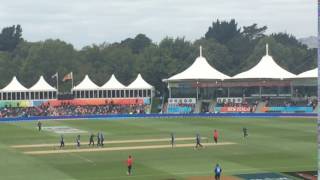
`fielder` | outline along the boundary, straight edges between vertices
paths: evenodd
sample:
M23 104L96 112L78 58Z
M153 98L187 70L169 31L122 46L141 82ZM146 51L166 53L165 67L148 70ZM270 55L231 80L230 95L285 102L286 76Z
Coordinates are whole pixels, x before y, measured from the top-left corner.
M63 135L61 135L60 144L60 149L65 146L64 139Z
M41 121L38 121L37 125L38 127L38 131L41 131L42 129L42 125Z
M199 133L197 133L196 136L196 146L195 147L196 149L200 147L203 148L203 145L201 143L201 138Z
M171 133L171 141L172 149L174 147L175 143L175 138L174 133Z
M243 135L245 139L248 135L248 131L247 133L248 130L245 126L243 129Z
M80 148L80 135L77 135L76 139L77 147L78 148Z
M94 136L93 132L90 136L89 141L89 148L91 145L91 143L94 147Z

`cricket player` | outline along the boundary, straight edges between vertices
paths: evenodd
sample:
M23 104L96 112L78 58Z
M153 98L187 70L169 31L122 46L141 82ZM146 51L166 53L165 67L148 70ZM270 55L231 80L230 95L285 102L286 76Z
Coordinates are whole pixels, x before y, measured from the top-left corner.
M215 144L216 143L217 145L218 139L219 134L217 130L214 130L213 136Z
M174 147L175 143L175 138L174 133L171 133L171 141L172 149Z
M220 180L221 172L222 174L222 168L218 165L220 164L216 164L216 166L214 170L215 174L215 180Z
M195 148L198 149L196 148L201 147L202 149L203 145L201 143L201 138L199 133L197 133L196 136L196 144Z
M92 132L89 139L89 148L91 145L91 143L94 147L94 134Z
M77 135L76 139L77 147L78 148L80 148L80 135Z
M41 131L42 127L42 125L41 121L38 121L37 125L38 127L38 131Z
M97 147L100 146L101 141L100 136L100 132L98 132L97 137Z
M60 149L65 146L64 139L63 135L61 135L60 144Z
M102 148L104 145L104 136L102 132L100 132L100 141Z
M245 139L248 135L248 131L247 133L248 130L245 126L243 129L243 135Z
M131 155L130 154L127 160L127 165L128 169L127 174L129 177L132 173L132 171L133 159Z

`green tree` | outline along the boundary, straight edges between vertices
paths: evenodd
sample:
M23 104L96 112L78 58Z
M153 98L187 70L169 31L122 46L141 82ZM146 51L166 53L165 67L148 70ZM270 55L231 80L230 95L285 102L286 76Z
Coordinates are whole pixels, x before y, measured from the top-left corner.
M221 21L221 23L218 19L217 21L212 23L212 25L205 34L205 37L206 39L213 38L220 43L224 44L226 43L233 38L240 35L241 28L238 28L236 21L233 19L228 22L229 21Z
M20 25L14 25L10 27L7 27L3 28L0 34L0 51L13 51L19 43L23 40L22 37L22 29Z

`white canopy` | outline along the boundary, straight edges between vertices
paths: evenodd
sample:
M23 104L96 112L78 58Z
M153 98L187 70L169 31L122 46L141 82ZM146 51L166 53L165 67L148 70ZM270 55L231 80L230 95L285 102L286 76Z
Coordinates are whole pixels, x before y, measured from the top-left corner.
M207 61L202 55L202 48L200 45L200 56L196 58L196 59L192 65L188 68L182 72L171 77L167 79L167 81L184 80L209 80L216 79L214 80L220 79L222 79L221 80L230 78L230 77L220 72L211 66Z
M261 59L259 63L252 68L247 71L243 72L232 77L232 79L276 79L293 78L297 76L293 74L284 69L278 65L268 53L268 43L266 46L266 55Z
M302 73L298 75L297 74L297 78L317 78L318 76L318 68L316 68L311 70L310 70Z
M17 79L16 76L14 76L10 83L0 91L3 92L21 92L28 91L28 89L21 84Z
M101 85L100 89L108 90L106 89L123 89L126 87L118 81L114 75L113 73L112 75L108 81L102 86Z
M45 79L44 80L43 76L40 76L39 80L30 88L29 89L29 90L34 91L57 91L57 89L56 89L47 83Z
M99 85L98 87L95 83L94 84L91 80L88 75L85 75L84 79L76 86L71 89L74 90L97 90L99 89Z
M128 84L127 89L153 89L153 86L152 86L145 81L142 77L141 74L138 74L137 78L129 85Z

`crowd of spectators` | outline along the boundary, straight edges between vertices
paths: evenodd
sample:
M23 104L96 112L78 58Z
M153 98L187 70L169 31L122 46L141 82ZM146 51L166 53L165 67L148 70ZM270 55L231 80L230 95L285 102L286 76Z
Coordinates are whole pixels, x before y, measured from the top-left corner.
M77 106L69 104L63 104L60 106L56 106L56 107L48 105L42 105L38 107L10 107L0 108L0 117L20 117L43 116L63 116L68 115L66 116L77 115L92 115L115 114L143 114L150 110L150 105L116 105L112 104L95 106Z
M266 106L267 107L293 107L298 106L305 107L310 106L308 107L313 107L313 109L315 109L317 105L317 101L316 99L312 99L310 98L297 100L289 99L270 99L270 98L265 100Z

